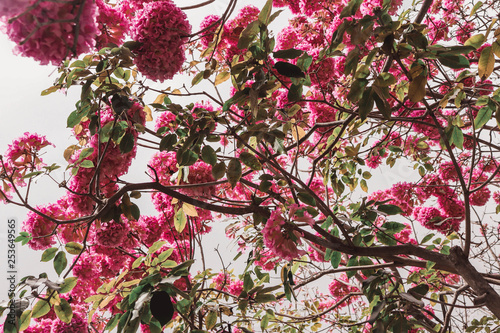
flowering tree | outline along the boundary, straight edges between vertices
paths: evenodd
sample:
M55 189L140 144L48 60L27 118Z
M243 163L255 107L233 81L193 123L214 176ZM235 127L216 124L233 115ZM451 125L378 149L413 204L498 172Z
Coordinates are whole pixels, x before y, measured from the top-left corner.
M53 176L60 166L42 161L39 154L52 144L42 135L27 133L12 143L1 159L2 201L29 209L18 241L42 252L41 261L52 261L59 279L51 282L46 275L25 277L3 309L14 308L15 319L6 318L4 332L161 332L164 328L176 332L302 332L306 331L391 332L471 332L500 327L500 296L494 287L500 284L500 237L494 217L500 210L498 124L500 120L500 93L495 66L500 53L499 1L480 2L427 0L405 9L399 0L302 1L270 0L260 8L249 6L235 12L236 1L230 1L225 12L205 17L200 29L192 29L185 12L170 1L10 0L0 3L3 31L17 44L15 53L58 66L58 79L42 95L65 89L81 89L81 96L66 121L76 141L63 152L68 163L65 180L56 183L67 191L57 202L35 207L30 204L29 190L36 178ZM215 271L203 253L215 224L225 224L227 237L237 244L244 269ZM152 81L170 80L181 71L191 74L194 88L203 81L211 87L194 93L191 88L154 88ZM389 173L397 166L407 167L412 175L374 192L373 169ZM138 149L150 149L152 158L141 167L148 173L139 181L124 180ZM140 196L149 196L157 212L147 216L140 211ZM281 31L273 32L268 28L275 19L287 14L292 17Z

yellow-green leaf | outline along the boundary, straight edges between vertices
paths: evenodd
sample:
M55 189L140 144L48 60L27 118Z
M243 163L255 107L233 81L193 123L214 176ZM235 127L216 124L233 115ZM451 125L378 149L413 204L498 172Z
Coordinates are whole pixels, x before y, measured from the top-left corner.
M253 170L262 170L262 165L258 159L252 154L248 152L243 152L240 154L240 158L242 162Z
M174 217L174 226L177 232L180 233L183 231L187 223L187 219L185 214L183 208L179 208L175 214Z
M492 47L493 52L499 59L500 57L500 40L498 40L494 42L491 47Z
M242 170L240 162L236 159L233 159L229 162L226 173L227 174L227 178L231 186L234 188L240 179L242 174Z
M425 89L427 81L427 77L421 75L416 77L410 82L408 94L410 101L414 103L419 102L425 97L426 93L426 89Z
M39 318L43 316L49 312L51 308L49 302L46 301L41 299L35 304L32 310L32 318Z
M72 309L69 303L65 299L61 298L60 300L60 304L54 306L54 310L58 318L62 321L66 323L70 323L72 319L73 315Z
M77 277L69 277L64 280L60 287L62 287L61 288L59 292L61 294L66 293L70 291L76 286L78 279Z
M495 63L495 58L494 53L491 46L488 46L483 49L480 56L478 64L478 74L481 80L483 80L489 77L493 71Z
M150 248L149 247L148 254L151 254L155 252L159 249L165 244L166 244L166 241L158 240L160 241L156 241Z
M82 252L83 247L81 244L74 242L70 242L65 245L65 247L66 251L71 254L76 255L80 254L81 250Z
M230 73L226 71L225 71L218 74L215 79L214 84L216 86L226 81L230 78Z
M481 46L483 45L483 44L486 40L486 38L484 34L479 34L472 36L463 44L466 46L471 46L477 49Z
M206 317L205 321L206 329L209 330L210 330L216 325L217 321L217 312L213 311L209 311L208 315Z
M21 315L19 319L19 331L22 331L28 328L31 320L32 312L31 310L25 310Z
M185 202L184 202L182 206L182 207L184 211L187 216L196 217L198 217L198 213L196 210L196 208L192 205Z
M54 247L47 249L42 253L41 260L43 262L47 262L53 259L55 256L58 250L58 248Z

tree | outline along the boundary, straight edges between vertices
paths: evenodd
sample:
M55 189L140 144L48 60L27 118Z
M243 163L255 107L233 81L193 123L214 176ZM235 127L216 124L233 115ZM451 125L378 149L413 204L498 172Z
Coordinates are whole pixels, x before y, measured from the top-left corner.
M206 16L199 30L194 32L183 9L168 1L120 1L116 3L88 0L56 1L8 1L0 10L6 33L17 45L18 54L58 66L59 78L42 95L65 89L81 89L81 97L67 119L76 141L64 151L68 180L57 184L68 192L55 203L34 207L29 202L29 189L35 180L59 172L58 165L43 162L39 155L50 143L41 135L28 133L14 141L2 158L3 202L25 206L29 211L18 241L42 252L41 261L52 261L59 280L50 281L45 274L23 278L4 310L13 309L3 331L51 332L160 332L166 327L175 332L295 332L316 331L433 332L499 330L500 311L499 230L494 219L500 210L498 133L500 96L495 65L500 54L499 2L478 2L425 0L405 9L400 1L268 1L261 9L248 5L235 14L235 1L231 1L223 14ZM226 222L226 233L239 247L236 259L244 263L242 270L217 272L207 266L204 249L211 241L211 227ZM150 149L153 157L143 166L149 178L132 182L124 179L138 149ZM400 166L409 168L411 175L376 192L372 175L381 170L388 173ZM194 92L189 88L155 88L151 82L169 80L180 71L191 74L193 88L204 82L208 88ZM138 198L149 194L157 214L143 215ZM275 35L269 28L274 20L291 11L289 23ZM222 89L232 90L226 99Z

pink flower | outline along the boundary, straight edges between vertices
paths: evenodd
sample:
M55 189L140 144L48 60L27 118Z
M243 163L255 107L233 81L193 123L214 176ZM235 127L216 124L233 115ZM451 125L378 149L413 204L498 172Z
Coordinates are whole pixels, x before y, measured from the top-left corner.
M97 0L96 2L98 9L98 14L97 19L99 32L96 37L97 48L99 49L111 43L119 46L122 42L125 34L129 28L129 22L127 17L115 7L113 7L102 0Z
M488 201L491 195L491 193L489 189L485 186L479 190L472 193L469 197L471 205L478 206L484 206Z
M9 38L17 44L14 51L22 56L31 57L38 61L43 65L48 64L59 65L62 60L80 55L93 49L95 44L95 37L97 33L96 17L96 3L92 0L84 0L77 6L73 1L54 2L44 1L38 3L36 7L26 14L21 16L6 26L6 32ZM78 40L74 39L78 28ZM83 5L83 9L78 8Z
M262 231L264 239L264 244L273 252L278 256L286 260L291 260L305 254L305 251L297 249L297 243L300 243L299 239L301 235L297 235L296 232L289 230L281 230L285 225L285 221L279 210L274 210L271 215Z
M16 14L20 13L28 7L32 1L33 0L2 0L2 2L0 2L0 18L4 17L9 18L16 15Z
M53 333L81 333L88 332L88 324L86 318L84 314L79 314L78 312L74 312L71 322L69 324L64 322L59 319L55 319L53 326Z
M203 20L200 25L200 30L205 30L203 33L202 37L200 39L201 45L205 48L207 48L210 43L214 40L214 36L219 24L220 26L220 21L218 24L218 22L221 18L217 15L207 15Z
M144 4L143 9L139 11L132 24L131 33L131 37L136 41L142 43L140 47L134 51L136 54L134 61L139 71L148 78L162 82L165 80L172 79L175 74L180 71L185 58L184 51L184 44L188 41L188 36L191 32L191 27L184 12L182 11L170 1L157 1Z
M344 272L338 279L334 279L328 286L330 293L334 298L335 302L339 301L345 296L351 292L359 292L358 288L350 285L346 274ZM359 297L356 297L351 297L341 304L340 307L345 307Z
M127 224L123 222L118 222L113 220L111 221L102 223L100 228L96 231L96 244L101 245L107 247L115 247L120 246L129 232L129 228Z

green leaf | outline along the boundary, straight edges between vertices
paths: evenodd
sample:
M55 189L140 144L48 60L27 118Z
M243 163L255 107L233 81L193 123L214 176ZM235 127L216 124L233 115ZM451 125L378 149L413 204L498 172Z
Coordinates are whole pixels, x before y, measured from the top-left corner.
M73 312L71 306L68 302L68 301L62 298L60 300L60 304L54 306L54 310L58 318L62 321L69 324L71 321L73 317Z
M403 212L403 210L398 206L390 204L382 204L384 205L379 205L377 208L379 211L389 215L395 215L402 214Z
M376 233L377 238L381 243L385 245L392 246L397 245L397 241L392 237L383 232L380 232L380 231Z
M232 188L234 188L240 179L242 175L242 168L240 163L239 160L235 159L231 159L228 165L226 173L227 174L227 178Z
M415 48L426 49L428 45L428 41L426 37L420 32L416 30L413 30L404 35L407 41L407 42Z
M303 192L298 192L297 194L297 198L302 202L310 206L316 206L316 201L310 194Z
M453 126L452 129L450 141L450 143L455 144L458 148L463 150L463 144L464 138L462 130L458 127L457 126Z
M258 20L251 22L241 33L237 45L238 49L244 49L248 48L249 44L253 41L259 32L260 30L260 24L259 20Z
M264 293L257 293L254 300L258 303L264 303L276 301L276 297L272 294Z
M454 55L438 54L437 56L440 63L443 65L453 69L470 68L470 63L468 59L465 56L461 55Z
M375 94L373 94L373 98L378 109L383 115L386 119L390 120L391 118L392 113L392 109L390 105L387 100L387 97L388 93L386 93L382 90L387 90L387 88L381 88L375 85L371 87L373 88L372 89Z
M79 156L78 161L80 161L93 154L94 150L94 148L93 148L89 147L91 148L86 148L82 150Z
M342 10L339 18L341 19L345 17L350 17L356 14L356 13L363 1L364 0L350 0L348 3Z
M396 83L397 81L397 79L392 74L385 72L383 72L379 74L379 75L375 80L374 84L380 87L387 87L392 85Z
M81 110L76 110L74 111L68 116L67 121L67 126L68 128L72 128L78 124L79 124L82 119L83 118L89 114L87 113L91 110L90 107L86 107Z
M406 228L406 225L403 224L398 222L385 222L381 227L381 229L385 231L387 233L394 234L400 232Z
M348 53L345 62L344 74L347 75L351 74L354 70L355 71L359 63L360 51L360 49L356 46L355 48ZM356 0L350 0L352 1L350 2L354 1Z
M258 19L262 24L267 25L269 22L270 15L272 7L273 0L268 0L264 6L259 14Z
M464 44L464 46L471 46L477 49L483 45L486 40L486 38L484 34L476 34L478 35L471 36Z
M212 165L210 166L215 166L217 163L217 156L215 151L211 146L205 145L202 150L201 154L202 160L206 163Z
M30 173L29 173L23 176L22 179L26 179L31 178L33 177L44 173L43 171L35 171Z
M179 161L178 159L179 166L188 166L192 165L198 161L199 156L193 150L189 149L188 149L181 154L181 157Z
M302 99L303 88L302 84L292 84L288 92L287 98L290 102L294 102L299 101Z
M42 253L41 260L43 262L47 262L53 259L55 256L58 250L58 248L54 247L52 248L47 249Z
M338 268L340 264L342 257L342 253L337 251L333 251L331 255L330 261L333 268Z
M421 244L423 244L430 240L431 238L435 236L435 234L433 233L429 233L431 234L428 234L425 236L424 237L421 241Z
M187 218L182 207L178 209L174 216L174 226L177 232L180 233L185 229L187 222Z
M54 268L57 274L59 275L63 272L67 265L66 253L62 251L59 251L55 257L53 262Z
M364 93L364 89L368 83L368 80L364 79L356 79L352 84L349 92L347 96L348 100L354 103L358 102L362 97Z
M360 101L358 104L359 105L358 110L361 120L365 120L370 112L373 110L374 102L374 92L372 88L373 87L370 87L366 88Z
M280 50L272 53L274 58L289 59L293 59L297 58L302 55L302 54L304 51L296 49L290 48L291 49Z
M80 254L83 248L84 247L80 244L75 242L70 242L65 245L65 247L66 251L71 254L73 255L77 255Z
M161 152L162 151L166 150L170 151L174 148L173 147L177 142L177 135L175 134L169 134L162 138L161 142L160 140L160 144L159 148Z
M46 89L41 92L41 96L45 96L57 91L60 89L60 86L58 85L54 86L53 86Z
M217 312L212 310L210 310L205 319L205 325L207 330L211 330L216 325L217 321Z
M34 306L32 310L32 318L39 318L45 315L49 312L51 308L50 303L42 299L40 299Z
M474 120L474 126L476 129L480 129L482 127L492 118L493 110L492 110L488 107L484 107L479 110L479 111L475 119Z
M292 78L305 78L305 75L303 71L297 66L287 62L279 61L275 63L274 67L278 72L281 75Z
M203 80L204 72L205 71L200 71L202 72L197 73L193 79L192 80L192 87L196 85L202 81Z
M429 285L424 283L407 290L409 291L407 292L420 300L420 299L428 293L429 289Z
M104 329L104 330L108 330L110 331L114 329L117 325L119 321L122 314L120 312L112 317L112 319L108 320L108 321Z
M65 281L61 284L61 288L59 291L60 294L63 294L71 291L76 285L78 281L78 278L76 277L69 277L63 280Z
M88 160L83 160L80 164L79 166L83 168L94 168L95 166L93 162L94 161Z
M358 258L355 256L351 256L348 261L346 265L347 267L358 266L359 264ZM346 272L346 274L349 279L353 277L354 276L356 272L355 270L351 270L351 271Z
M14 320L8 316L7 316L4 322L3 331L3 333L18 333L18 329L17 328Z
M262 165L256 156L248 152L242 152L239 157L240 157L240 159L243 163L244 164L249 167L253 170L262 170Z
M250 273L248 272L244 275L244 279L243 290L247 292L253 288L254 287L254 283Z
M221 162L217 164L212 168L212 175L216 181L217 180L220 179L225 175L226 171L226 166L224 162Z
M135 145L135 139L133 134L131 133L126 133L122 138L120 142L119 148L121 153L124 154L128 153L132 151Z

